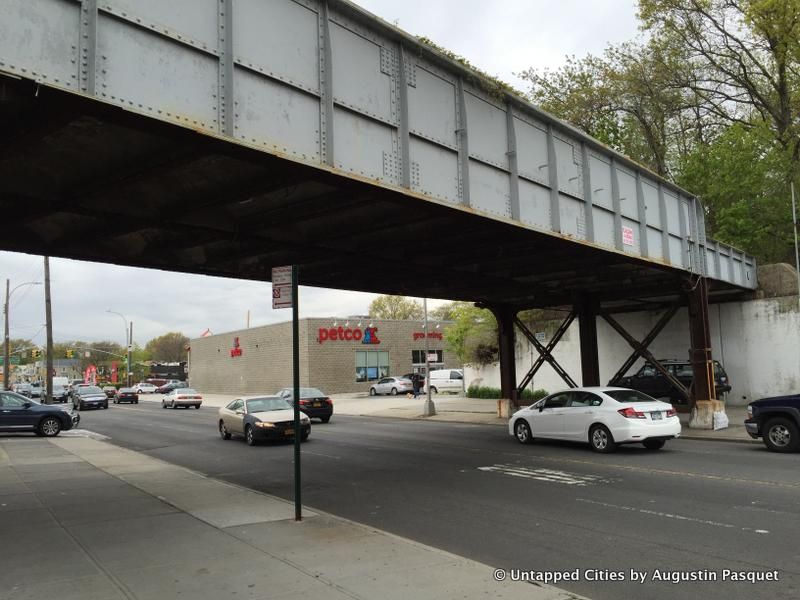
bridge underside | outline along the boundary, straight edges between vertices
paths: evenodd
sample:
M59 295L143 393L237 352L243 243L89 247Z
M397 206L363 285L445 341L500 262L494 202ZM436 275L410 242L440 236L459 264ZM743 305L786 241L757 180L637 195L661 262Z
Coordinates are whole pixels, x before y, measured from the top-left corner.
M572 305L580 298L591 297L607 308L635 308L639 302L670 302L680 296L689 276L687 272L489 219L471 212L409 196L383 187L277 157L91 100L19 79L0 78L0 207L6 224L0 245L7 250L110 263L267 281L273 265L300 264L302 284L332 288L466 300L521 308ZM709 291L712 302L739 298L745 291L713 280Z

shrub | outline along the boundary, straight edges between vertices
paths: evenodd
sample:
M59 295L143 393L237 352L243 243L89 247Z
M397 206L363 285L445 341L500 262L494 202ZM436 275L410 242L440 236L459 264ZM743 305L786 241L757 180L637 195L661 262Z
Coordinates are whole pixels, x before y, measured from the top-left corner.
M472 385L467 390L467 397L471 398L490 399L498 399L502 398L501 390L496 388ZM522 391L521 399L532 402L536 401L544 397L549 393L543 389L531 390L527 388Z

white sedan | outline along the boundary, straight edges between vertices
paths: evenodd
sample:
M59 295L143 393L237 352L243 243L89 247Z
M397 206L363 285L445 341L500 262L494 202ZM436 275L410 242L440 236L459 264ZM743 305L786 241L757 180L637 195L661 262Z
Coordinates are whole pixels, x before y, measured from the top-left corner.
M156 386L150 383L142 382L137 384L134 388L138 394L151 393L155 393L157 388Z
M584 387L558 392L516 412L509 421L509 431L521 444L530 443L537 438L542 438L588 442L594 451L603 453L612 452L618 444L642 443L647 449L656 450L662 448L666 440L680 437L681 425L673 406L634 390L608 387Z
M196 409L200 408L202 401L202 395L194 389L188 388L177 388L172 390L162 398L162 408L166 409L167 407L174 408L181 406L187 407L192 406Z

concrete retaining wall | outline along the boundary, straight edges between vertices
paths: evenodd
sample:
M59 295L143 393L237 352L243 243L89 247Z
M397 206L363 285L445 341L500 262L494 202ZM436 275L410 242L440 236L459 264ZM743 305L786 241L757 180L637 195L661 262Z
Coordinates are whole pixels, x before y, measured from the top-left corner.
M710 310L713 356L723 364L732 382L732 389L727 398L729 405L741 405L761 397L800 392L800 318L797 295L746 302L711 305ZM598 339L601 381L607 382L633 350L604 320L598 318ZM650 347L651 352L658 358L688 358L689 330L687 313L684 309L679 311ZM553 352L555 357L577 383L581 380L579 341L579 326L576 319ZM615 315L616 319L637 339L641 340L654 325L662 312L643 312ZM499 367L495 365L485 368L466 368L466 385L477 384L500 388ZM538 355L522 335L517 334L517 381L522 379ZM567 386L549 365L545 364L538 372L532 383L533 387L554 391ZM558 322L549 322L535 331L544 331L548 342L558 326ZM640 359L628 373L634 373L643 363Z

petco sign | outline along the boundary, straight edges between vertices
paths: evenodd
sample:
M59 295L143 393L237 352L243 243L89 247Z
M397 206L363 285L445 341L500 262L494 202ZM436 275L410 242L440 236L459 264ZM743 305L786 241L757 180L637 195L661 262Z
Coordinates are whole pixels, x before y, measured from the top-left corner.
M319 328L317 341L321 344L326 341L359 341L363 344L381 344L377 335L378 327L366 327L364 330L341 327L335 328Z

